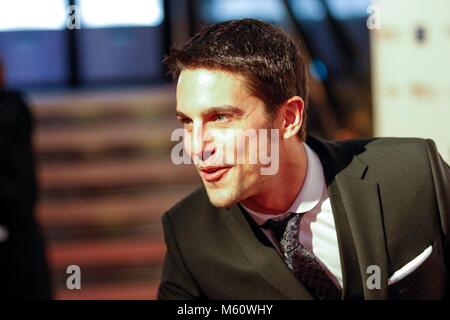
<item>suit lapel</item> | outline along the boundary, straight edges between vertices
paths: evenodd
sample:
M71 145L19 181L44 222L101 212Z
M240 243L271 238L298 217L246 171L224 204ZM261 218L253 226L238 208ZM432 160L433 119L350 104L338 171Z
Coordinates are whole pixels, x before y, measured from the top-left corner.
M345 214L346 210L340 197L340 195L336 180L333 180L328 186L328 193L332 207L336 230L340 256L343 281L343 286L342 299L361 299L363 295L362 283L358 261L355 257L357 256L357 253L355 245L347 215Z
M364 181L348 175L342 174L336 177L337 184L343 205L348 221L355 245L364 294L364 299L387 299L387 258L385 237L377 183ZM368 269L371 266L379 267L380 287L375 289L369 289L367 282L368 278L375 271Z
M361 297L361 292L365 299L387 299L387 261L386 244L379 192L379 186L377 182L364 180L367 172L370 168L357 156L337 144L326 143L314 138L309 138L308 143L319 155L324 169L335 221L341 259L344 286L343 291L343 298L354 298ZM370 290L366 283L368 278L372 273L367 274L368 266L379 266L381 288Z
M251 218L247 219L244 212L242 212L238 205L234 205L227 209L220 209L224 218L229 231L236 244L247 259L249 263L261 276L266 281L282 295L289 299L296 299L309 300L313 298L306 288L302 285L288 268L282 259L256 224Z
M343 277L343 299L351 299L364 297L364 299L387 299L387 261L386 244L379 193L379 186L377 182L364 180L368 167L359 157L346 150L339 144L308 137L307 143L319 156L323 166L327 185L334 216L340 254ZM245 213L241 211L238 205L234 205L227 209L220 209L221 213L231 235L251 266L274 288L289 299L313 299L313 297L288 268L276 251L270 244L263 242L265 236L251 218L246 219ZM381 289L369 289L366 284L368 277L372 274L367 274L368 266L379 266Z

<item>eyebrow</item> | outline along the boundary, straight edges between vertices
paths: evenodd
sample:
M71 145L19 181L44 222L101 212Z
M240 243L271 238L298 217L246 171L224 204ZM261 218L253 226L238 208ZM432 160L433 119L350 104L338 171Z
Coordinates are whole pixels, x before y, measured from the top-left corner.
M211 107L201 112L201 116L203 117L207 115L221 113L230 113L237 116L241 116L244 114L244 110L234 106L227 105L225 106ZM176 116L180 118L190 118L187 116L183 113L179 111L176 111Z

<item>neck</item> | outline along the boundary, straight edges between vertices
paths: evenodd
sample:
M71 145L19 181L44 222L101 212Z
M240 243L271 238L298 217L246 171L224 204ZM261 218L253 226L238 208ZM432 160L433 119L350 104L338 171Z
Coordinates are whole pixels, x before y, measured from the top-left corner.
M282 214L286 212L295 200L303 185L306 176L307 166L307 160L306 151L303 144L296 142L295 145L285 147L282 151L280 147L280 164L278 173L269 179L262 191L240 202L245 206L254 211L267 214Z

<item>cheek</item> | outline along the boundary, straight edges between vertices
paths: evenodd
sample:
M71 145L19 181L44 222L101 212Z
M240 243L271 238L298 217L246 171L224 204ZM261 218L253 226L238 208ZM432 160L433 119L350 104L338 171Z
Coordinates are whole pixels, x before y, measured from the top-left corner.
M233 131L229 130L222 130L224 131L219 130L221 131L216 131L212 139L214 145L216 149L216 156L221 156L222 154L226 156L227 156L228 162L232 159L232 155L236 154L235 153L236 145L235 141L236 141Z
M190 133L186 133L185 131L183 141L184 148L184 151L189 155L193 154L192 153L192 137Z
M239 184L243 187L247 187L253 185L259 181L259 176L260 178L259 171L257 165L245 164L241 165L238 165L234 177L238 184Z
M246 152L247 149L246 142L242 143L244 141L239 137L235 137L235 144L234 153L238 156L244 156ZM240 141L238 140L241 139Z

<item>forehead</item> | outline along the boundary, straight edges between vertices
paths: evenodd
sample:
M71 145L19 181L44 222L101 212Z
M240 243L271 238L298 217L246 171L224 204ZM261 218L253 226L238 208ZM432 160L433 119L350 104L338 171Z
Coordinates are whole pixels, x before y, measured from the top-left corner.
M244 85L244 78L240 75L224 71L204 69L185 69L180 74L177 85L177 110L191 113L220 105L245 105L247 100L251 98Z

